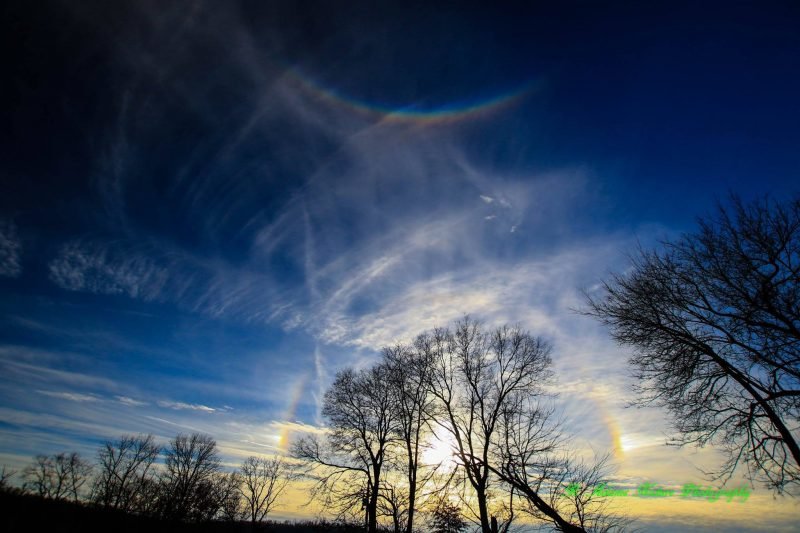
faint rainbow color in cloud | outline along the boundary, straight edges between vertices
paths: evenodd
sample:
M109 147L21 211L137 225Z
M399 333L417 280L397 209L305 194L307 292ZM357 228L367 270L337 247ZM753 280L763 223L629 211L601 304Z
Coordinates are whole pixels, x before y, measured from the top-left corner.
M283 420L287 422L295 422L298 407L306 391L306 387L310 382L312 377L311 372L304 372L294 385L290 393L289 402L283 416ZM284 452L288 451L289 441L292 431L290 424L285 424L280 432L278 442L278 448Z
M426 126L445 125L485 117L512 107L519 103L542 86L542 80L527 81L489 96L456 101L431 107L422 107L416 104L404 106L395 106L383 103L365 101L344 93L341 89L327 85L303 71L300 67L294 66L286 70L287 79L313 98L350 111L368 118L384 122Z
M617 420L609 411L605 404L601 399L594 402L603 423L607 431L611 441L612 447L612 452L615 459L622 459L624 455L625 445L620 426Z

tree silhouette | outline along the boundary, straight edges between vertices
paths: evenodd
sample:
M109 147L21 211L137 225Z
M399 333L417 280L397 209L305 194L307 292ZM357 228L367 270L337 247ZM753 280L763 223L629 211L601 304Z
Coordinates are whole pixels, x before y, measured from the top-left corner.
M313 475L317 482L317 488L313 494L321 497L326 505L335 505L342 514L364 506L367 528L370 533L377 531L378 504L382 480L388 460L389 448L397 438L397 420L392 405L393 400L390 388L386 385L389 377L385 366L378 365L366 370L357 371L347 369L340 372L325 395L322 412L330 424L324 443L313 437L304 437L293 444L293 455L310 463L315 471Z
M23 470L23 489L46 498L59 499L66 499L70 498L76 502L81 496L81 490L90 476L92 471L91 464L82 459L77 452L70 453L61 453L50 456L40 455L36 456L34 462Z
M639 251L627 273L616 275L604 283L602 296L587 295L588 313L610 327L614 339L637 350L629 361L639 381L639 403L662 405L671 412L676 432L674 445L718 443L727 453L727 459L714 477L729 479L740 464L746 465L750 479L759 479L778 492L800 482L800 449L795 429L800 421L800 198L778 204L766 200L745 204L734 196L729 208L720 207L715 217L700 221L699 231L665 243L658 251Z
M261 457L251 456L244 461L239 470L240 482L240 489L246 516L253 523L263 521L274 507L275 502L286 487L289 481L287 464L279 457L269 459Z
M9 480L16 475L17 471L9 469L4 465L0 471L0 491L4 491L9 489Z
M465 529L468 524L462 514L460 507L448 501L442 501L434 511L431 527L433 533L459 533Z
M421 477L420 461L424 446L423 440L432 417L433 397L431 393L431 376L433 360L430 351L425 348L425 337L419 337L413 347L400 344L383 350L383 356L381 364L385 365L389 388L392 395L392 408L402 449L400 462L406 474L407 489L401 497L401 491L393 488L385 499L389 505L395 529L399 531L403 521L406 533L412 533L414 529L415 510L418 493L427 479ZM399 519L400 514L404 516L404 520Z
M23 481L23 490L30 492L46 498L58 498L62 497L62 483L60 483L56 476L54 464L51 458L45 455L37 455L33 463L27 466L22 473Z
M218 480L214 479L220 468L220 460L215 441L209 436L195 433L191 435L177 435L170 443L165 453L165 469L161 481L161 513L165 518L176 520L201 521L207 519L215 513L218 507L214 508L213 514L208 507L218 506L219 502L215 497Z
M226 473L222 472L215 474L215 480L214 484L216 489L217 507L217 517L224 521L234 522L239 520L243 515L242 511L243 507L242 486L242 476L239 471Z
M518 328L504 326L486 333L478 322L466 317L455 324L454 330L438 329L422 342L433 361L432 393L436 398L442 413L436 420L439 426L451 435L456 447L455 451L468 482L474 491L478 507L477 516L483 533L491 533L491 523L488 504L492 442L509 401L520 395L536 395L550 376L550 346L544 340L534 337Z
M122 436L118 440L105 442L98 452L99 470L94 483L92 501L106 508L120 509L127 512L142 512L146 506L145 492L154 482L154 465L161 448L156 444L152 435Z
M598 480L602 465L586 468L578 461L565 459L565 438L553 421L554 410L545 405L543 387L551 378L550 344L516 327L501 326L488 331L467 316L451 329L438 328L418 336L412 346L400 344L384 349L382 359L369 369L341 371L325 395L323 412L329 424L322 437L306 436L292 444L293 455L308 462L307 476L315 481L313 493L327 508L337 508L341 517L364 511L368 532L376 531L379 516L390 518L395 533L410 530L418 489L431 479L440 487L425 491L423 505L457 487L465 510L472 514L484 533L509 530L515 515L515 501L520 501L529 514L564 531L609 530L621 524L590 498L571 501L560 498L559 487L568 482L588 483ZM430 468L420 477L420 452L429 433L435 437L436 430L453 442L455 468L435 477ZM492 493L495 488L509 497L501 503Z

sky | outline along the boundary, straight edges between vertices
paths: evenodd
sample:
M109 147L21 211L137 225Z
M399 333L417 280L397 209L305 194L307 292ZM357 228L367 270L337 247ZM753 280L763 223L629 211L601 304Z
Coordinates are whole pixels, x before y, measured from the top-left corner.
M11 2L2 9L3 118L0 177L0 463L22 466L35 454L75 449L91 457L99 442L127 433L152 433L164 442L179 432L202 431L214 435L229 466L252 454L281 454L296 435L322 431L321 397L339 369L371 365L383 347L470 314L489 326L512 322L552 342L560 402L576 449L613 453L619 483L653 482L674 486L704 480L698 469L719 464L717 451L665 447L670 421L663 411L624 408L631 395L627 355L595 321L574 312L609 273L623 271L637 246L651 247L689 231L732 192L747 200L797 195L800 166L800 8L793 2L561 2L491 6L468 3L266 2ZM800 506L756 487L748 503L644 504L634 512L653 530L703 530L725 504L731 531L790 530ZM291 500L282 511L292 518L310 513Z

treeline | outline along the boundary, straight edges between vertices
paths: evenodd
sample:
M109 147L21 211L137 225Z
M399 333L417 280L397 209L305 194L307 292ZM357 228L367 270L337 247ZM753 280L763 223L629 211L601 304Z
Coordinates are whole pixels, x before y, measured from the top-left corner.
M230 472L223 471L216 441L209 436L195 433L190 435L179 434L165 446L158 445L152 435L126 436L105 442L98 451L95 463L85 459L75 452L36 456L33 462L19 473L22 484L16 491L49 500L63 500L88 504L98 509L117 511L172 522L249 521L256 524L265 520L292 477L291 468L280 458L248 457L237 470ZM16 473L3 468L0 487L11 492L10 480ZM163 467L156 462L163 453Z
M198 523L168 521L156 517L126 513L118 510L100 508L85 502L42 498L36 495L23 493L19 490L0 490L0 531L11 533L33 531L68 533L110 532L117 533L156 533L160 532L179 533L251 533L258 532L281 533L364 533L361 527L322 520L296 522L268 520L253 524L244 520L235 522L219 520Z

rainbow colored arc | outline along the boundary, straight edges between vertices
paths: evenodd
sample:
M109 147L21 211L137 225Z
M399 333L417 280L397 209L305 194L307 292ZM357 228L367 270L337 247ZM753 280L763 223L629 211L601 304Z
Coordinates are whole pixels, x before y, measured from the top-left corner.
M299 87L314 98L368 117L391 123L404 123L420 125L435 125L466 121L490 115L511 107L536 90L540 85L540 81L528 81L510 89L488 97L459 101L430 108L421 108L417 106L396 107L380 103L364 101L343 93L340 89L323 84L297 67L292 67L286 72L290 79Z
M311 381L312 377L310 372L305 372L295 384L290 394L287 407L282 420L289 423L295 422L298 408L302 400L305 396L307 387ZM291 437L292 431L288 426L284 426L279 434L278 443L279 449L284 452L288 451L289 443Z

